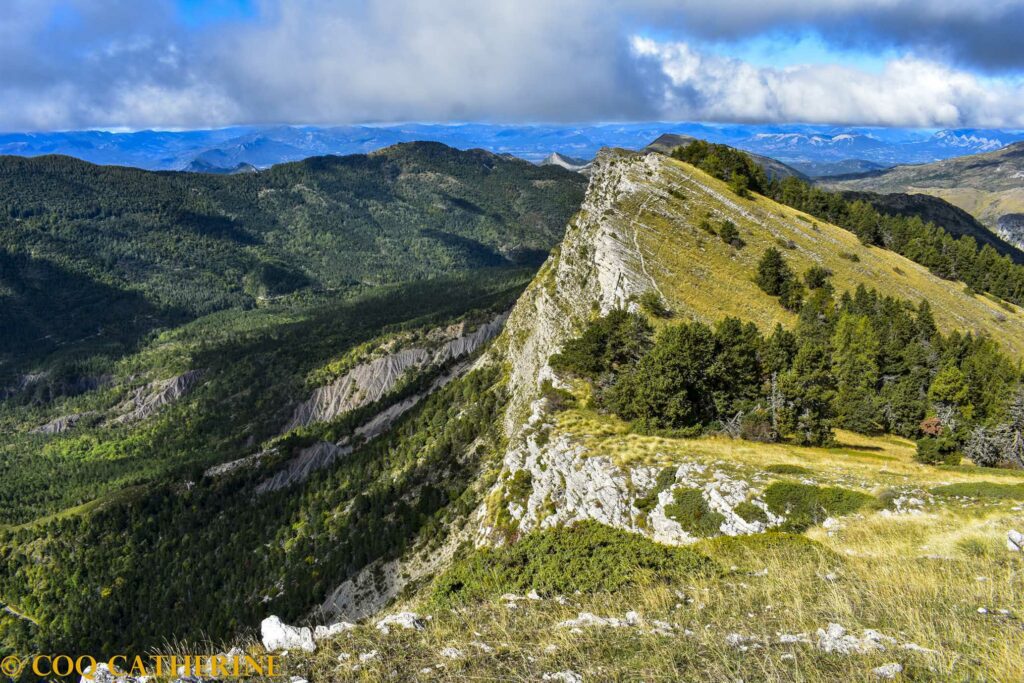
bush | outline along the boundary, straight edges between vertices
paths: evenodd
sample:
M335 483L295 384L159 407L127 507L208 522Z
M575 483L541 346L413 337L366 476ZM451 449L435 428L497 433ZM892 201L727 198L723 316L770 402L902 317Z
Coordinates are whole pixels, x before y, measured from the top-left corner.
M745 244L741 237L739 232L734 223L729 220L724 220L721 224L718 230L718 235L722 241L738 249L742 248Z
M672 582L697 574L716 574L717 566L709 558L691 549L665 546L640 536L587 521L571 526L531 533L516 543L501 548L477 550L454 562L451 568L436 580L432 590L432 599L442 606L500 596L505 593L524 593L534 589L543 594L571 594L578 590L585 593L618 591L622 588Z
M811 470L801 466L786 464L774 464L766 467L766 471L771 473L783 475L808 475L812 474Z
M821 266L813 266L804 273L804 281L807 287L812 290L820 289L828 284L829 278L834 274L830 270Z
M639 296L638 301L641 309L650 315L659 318L668 318L672 316L670 311L657 291L653 290L648 290Z
M917 449L915 455L915 460L924 464L937 465L941 464L950 465L958 465L961 459L961 455L954 440L947 437L929 437L921 438L917 443Z
M1024 484L1007 484L992 482L971 482L945 485L932 488L931 494L945 496L961 496L975 498L983 498L1009 500L1024 500Z
M877 502L872 496L840 487L824 487L786 482L777 482L772 484L765 490L764 499L772 512L786 517L786 521L782 528L787 531L799 532L823 521L830 516L848 515Z
M672 503L665 506L665 513L667 517L679 523L683 530L698 537L706 537L715 535L719 533L721 524L725 521L725 517L721 514L710 509L700 489L692 488L678 488L673 493L674 499Z

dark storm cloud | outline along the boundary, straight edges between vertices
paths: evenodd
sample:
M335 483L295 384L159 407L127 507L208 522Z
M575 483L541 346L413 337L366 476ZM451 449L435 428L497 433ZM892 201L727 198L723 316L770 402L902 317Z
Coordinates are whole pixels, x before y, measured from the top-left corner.
M1024 0L765 0L757 2L746 0L666 0L652 3L649 9L661 12L663 21L700 37L719 40L732 40L777 32L815 32L835 45L854 48L893 48L899 51L914 50L918 55L996 71L1014 71L1024 67Z

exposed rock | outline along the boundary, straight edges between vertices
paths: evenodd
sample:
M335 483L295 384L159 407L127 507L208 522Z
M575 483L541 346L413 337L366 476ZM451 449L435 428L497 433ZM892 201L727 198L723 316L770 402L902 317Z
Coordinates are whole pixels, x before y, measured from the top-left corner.
M455 660L464 658L464 653L457 648L451 647L446 647L440 651L440 656L447 659L451 659Z
M298 427L331 420L345 413L378 401L396 386L408 373L442 365L449 361L472 353L500 332L507 316L503 314L478 327L474 332L448 339L435 348L408 348L399 350L356 366L330 384L315 390L309 399L297 407L288 423L282 428L282 434ZM445 328L448 332L462 332L461 326Z
M1006 545L1008 550L1012 552L1022 552L1024 549L1024 534L1015 530L1010 530L1007 535L1007 540Z
M636 612L627 613L625 620L612 617L601 617L589 612L580 612L576 618L557 623L556 628L570 628L603 627L618 628L636 626L639 622L639 617Z
M817 647L827 653L852 654L864 654L886 650L884 646L895 644L895 640L872 629L865 629L860 637L847 633L845 628L838 624L830 623L826 629L818 629L817 636Z
M97 416L97 413L93 411L72 414L59 417L45 424L31 430L30 433L49 434L56 434L63 433L72 429L81 421Z
M419 631L424 629L425 625L421 618L417 614L410 612L402 612L390 615L376 622L375 628L384 634L389 634L391 627L396 627L409 630L415 630Z
M547 681L558 681L562 683L583 683L583 677L574 671L570 670L566 670L558 672L542 674L542 680Z
M110 421L115 424L127 424L143 420L155 414L159 409L176 401L192 390L198 384L203 372L199 370L190 370L178 376L169 379L155 381L135 390L130 398L118 407L119 415Z
M357 628L356 624L348 622L337 622L326 626L322 625L315 626L313 633L313 639L317 642L334 637L343 633Z
M340 446L327 442L318 442L301 450L297 456L289 460L285 467L278 471L270 478L261 482L254 490L257 495L282 489L294 483L304 481L315 471L333 464L339 458L352 452L351 446Z
M301 650L307 652L314 652L316 648L312 632L308 627L296 627L285 624L276 616L270 616L261 622L261 638L264 648L269 652L288 650Z
M872 669L872 674L881 679L895 679L903 670L902 664L897 663L889 663Z

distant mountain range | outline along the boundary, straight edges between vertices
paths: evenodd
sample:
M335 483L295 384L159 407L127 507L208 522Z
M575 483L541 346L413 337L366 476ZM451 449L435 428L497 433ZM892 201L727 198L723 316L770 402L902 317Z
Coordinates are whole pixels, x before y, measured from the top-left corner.
M243 127L178 132L158 131L118 132L90 131L0 134L0 154L28 156L63 154L100 164L133 166L154 170L201 170L207 172L233 171L241 164L259 168L320 155L364 153L402 142L425 140L438 141L460 149L480 148L537 162L554 153L586 163L604 146L639 150L661 135L669 133L723 143L757 154L775 158L814 178L904 164L932 162L956 156L993 151L1024 138L1024 132L974 129L953 130L858 128L811 125L763 125L648 122L575 125L411 124L322 127L295 126Z
M885 170L830 179L828 184L831 188L849 191L925 194L939 197L969 213L1007 242L1024 249L1024 221L1019 220L1024 211L1024 141L997 150L920 165L902 165Z

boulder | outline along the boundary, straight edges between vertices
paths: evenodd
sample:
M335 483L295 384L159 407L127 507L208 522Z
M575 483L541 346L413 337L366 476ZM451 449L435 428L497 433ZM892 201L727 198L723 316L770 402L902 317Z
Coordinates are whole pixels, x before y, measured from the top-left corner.
M1024 549L1024 534L1015 530L1010 530L1007 535L1007 549L1012 552L1022 552Z
M276 616L271 616L263 620L261 627L262 642L265 649L269 652L288 650L301 650L307 652L314 652L316 648L312 632L308 627L296 627L285 624Z

